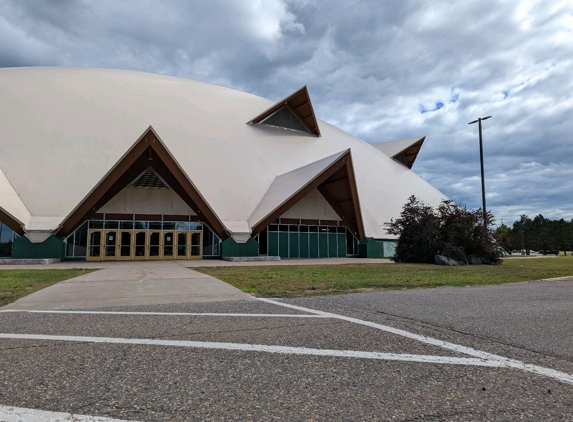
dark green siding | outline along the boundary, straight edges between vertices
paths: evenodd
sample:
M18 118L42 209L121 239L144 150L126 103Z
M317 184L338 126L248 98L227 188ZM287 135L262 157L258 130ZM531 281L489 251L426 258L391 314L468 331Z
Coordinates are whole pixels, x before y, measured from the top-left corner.
M318 233L309 233L309 254L310 258L317 258L319 257L318 250Z
M292 258L299 258L299 233L289 233L289 257Z
M288 239L289 241L289 234L284 232L279 232L279 256L282 258L288 258L289 244Z
M338 240L338 256L341 257L346 257L346 233L339 233L337 234Z
M328 257L328 234L326 233L319 233L319 256L320 258L324 258Z
M301 258L308 258L309 256L309 249L308 244L309 240L308 233L300 233L299 236L299 240L300 248L299 252Z
M42 243L32 243L26 236L21 236L13 242L12 249L12 258L19 259L33 259L62 258L64 255L64 244L63 240L55 236L52 235Z
M276 232L269 232L268 235L268 256L277 256L279 255L278 244L278 233Z

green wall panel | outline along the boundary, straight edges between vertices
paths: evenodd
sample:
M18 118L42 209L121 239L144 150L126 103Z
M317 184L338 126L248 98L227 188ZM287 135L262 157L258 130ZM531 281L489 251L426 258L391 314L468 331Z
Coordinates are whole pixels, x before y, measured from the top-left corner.
M338 257L337 238L337 234L335 233L328 233L328 256L331 257Z
M233 238L229 237L221 243L221 257L237 257L258 256L258 244L253 238L249 238L246 243L237 243Z
M279 256L282 258L288 258L289 246L289 234L285 232L279 232Z
M328 257L328 242L327 237L328 239L328 234L326 233L319 233L319 256L320 258L324 258Z
M267 251L268 256L279 256L278 243L278 233L274 232L268 232L268 253Z
M346 257L346 233L339 233L337 234L338 240L338 257Z
M378 258L383 257L383 250L382 243L371 237L368 237L361 240L359 244L359 257L366 258Z
M309 240L308 233L300 233L299 236L299 246L300 244L299 251L299 256L302 258L308 258L309 256L309 246L308 244Z
M58 258L64 257L64 243L62 239L52 235L42 243L32 243L26 236L21 236L15 240L12 246L12 258L19 259L35 259Z
M317 258L319 257L318 250L318 233L309 233L309 252L310 258Z
M299 233L289 233L289 257L292 258L298 258L299 256Z

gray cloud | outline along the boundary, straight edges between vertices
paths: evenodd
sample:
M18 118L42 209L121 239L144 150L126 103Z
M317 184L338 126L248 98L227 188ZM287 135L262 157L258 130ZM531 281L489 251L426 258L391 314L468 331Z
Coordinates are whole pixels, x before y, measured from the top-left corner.
M496 0L440 2L425 0L384 1L238 0L213 0L209 2L168 1L12 1L0 3L0 38L11 41L0 46L0 66L55 65L125 68L183 76L221 84L278 100L303 85L308 84L318 116L367 141L378 142L425 134L428 138L413 169L453 199L475 209L481 205L477 127L466 123L483 115L494 116L484 123L484 143L488 205L500 221L511 222L522 213L569 218L573 217L573 142L573 98L573 8L568 1L545 2L538 0L507 1Z

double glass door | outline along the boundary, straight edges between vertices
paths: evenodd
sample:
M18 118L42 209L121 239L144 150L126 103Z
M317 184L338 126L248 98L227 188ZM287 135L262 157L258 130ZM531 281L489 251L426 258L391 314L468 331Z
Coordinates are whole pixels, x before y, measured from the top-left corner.
M167 230L89 230L88 237L88 260L162 260L185 259L200 259L202 255L202 231L198 230L187 231Z

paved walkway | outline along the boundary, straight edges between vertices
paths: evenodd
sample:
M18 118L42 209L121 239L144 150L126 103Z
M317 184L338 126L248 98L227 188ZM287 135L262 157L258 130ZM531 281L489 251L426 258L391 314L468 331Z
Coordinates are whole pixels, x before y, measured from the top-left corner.
M220 280L185 267L175 261L153 262L71 263L70 262L32 267L37 268L100 268L100 270L59 283L20 299L2 308L2 310L29 310L74 309L129 305L150 305L180 303L238 300L254 300L251 296ZM22 268L15 266L11 268Z

